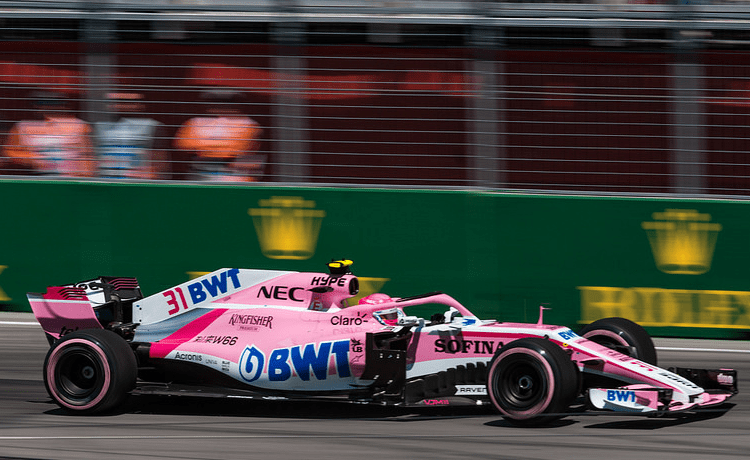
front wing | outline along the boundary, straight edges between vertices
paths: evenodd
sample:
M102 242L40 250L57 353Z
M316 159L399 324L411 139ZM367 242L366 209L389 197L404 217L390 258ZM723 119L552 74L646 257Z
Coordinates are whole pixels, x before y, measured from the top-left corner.
M640 384L624 386L616 388L590 388L587 392L587 400L591 407L602 410L609 410L621 412L657 415L719 405L726 401L737 393L737 371L729 369L718 369L714 370L679 368L670 368L669 371L681 376L704 388L704 392L692 397L689 402L677 401L673 399L673 390L668 388L661 388Z

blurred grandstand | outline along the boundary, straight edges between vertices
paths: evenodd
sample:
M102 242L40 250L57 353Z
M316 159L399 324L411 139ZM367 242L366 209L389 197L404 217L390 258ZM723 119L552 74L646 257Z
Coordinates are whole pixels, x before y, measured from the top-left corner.
M77 117L92 125L111 122L117 115L106 98L111 93L138 92L143 114L165 128L158 136L158 179L123 180L189 180L192 160L171 142L181 123L206 111L200 93L216 87L242 93L241 109L263 128L256 152L265 160L260 182L505 190L545 190L563 193L699 196L750 196L750 1L666 1L514 2L415 0L244 0L129 0L100 2L62 1L0 1L0 115L0 137L6 145L13 125L38 116L30 95L41 90L57 93L72 102ZM1 175L15 179L35 176L35 171L1 162Z

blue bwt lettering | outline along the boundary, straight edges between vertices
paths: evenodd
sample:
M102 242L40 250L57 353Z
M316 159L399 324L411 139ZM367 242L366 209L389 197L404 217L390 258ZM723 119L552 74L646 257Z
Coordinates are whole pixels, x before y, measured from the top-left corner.
M273 350L269 355L267 370L263 368L266 360L264 354L255 347L246 347L241 356L239 365L240 369L240 376L249 383L257 380L266 373L268 381L286 381L292 377L292 369L301 380L308 382L313 374L317 380L326 380L328 376L330 359L333 354L336 374L342 378L350 377L349 358L350 340L342 340L334 342L310 343L305 345Z
M206 300L209 294L213 298L228 292L228 279L232 281L232 285L234 289L238 289L241 285L238 277L239 269L230 269L217 275L213 275L209 279L205 279L200 282L196 282L188 285L188 289L193 305L197 304Z
M635 402L636 400L635 392L628 390L607 390L607 400L615 402Z

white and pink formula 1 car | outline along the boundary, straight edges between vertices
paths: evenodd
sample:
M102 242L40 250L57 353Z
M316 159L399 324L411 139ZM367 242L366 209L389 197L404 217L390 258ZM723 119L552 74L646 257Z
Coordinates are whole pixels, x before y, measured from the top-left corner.
M375 293L354 302L360 283L350 270L351 260L328 263L330 274L238 269L223 269L144 298L136 279L107 277L47 289L45 294L28 294L28 300L51 345L44 364L44 382L51 397L63 408L75 413L95 413L110 410L124 402L127 394L200 394L273 399L339 398L351 402L409 406L472 404L491 404L510 422L521 425L543 424L571 414L571 406L655 416L721 404L737 392L737 372L730 369L705 370L657 367L654 345L643 328L623 318L607 318L588 325L577 334L569 328L543 324L541 315L537 324L506 323L478 318L447 294L433 293L401 299ZM429 319L406 315L405 310L438 309Z

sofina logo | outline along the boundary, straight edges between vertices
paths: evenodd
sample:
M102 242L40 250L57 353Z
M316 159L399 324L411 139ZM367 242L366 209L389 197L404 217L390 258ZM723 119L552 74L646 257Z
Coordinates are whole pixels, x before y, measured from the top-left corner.
M717 237L722 228L719 223L710 223L711 218L710 214L700 214L695 210L667 209L663 212L657 212L652 215L655 222L642 222L642 227L647 233L657 268L663 272L673 274L689 274L696 275L704 273L710 269Z
M326 214L323 210L314 209L316 205L314 201L305 200L301 197L286 197L274 196L269 199L259 200L260 208L250 208L247 213L252 216L262 253L267 257L273 259L286 259L303 260L311 258L315 251L322 221Z

